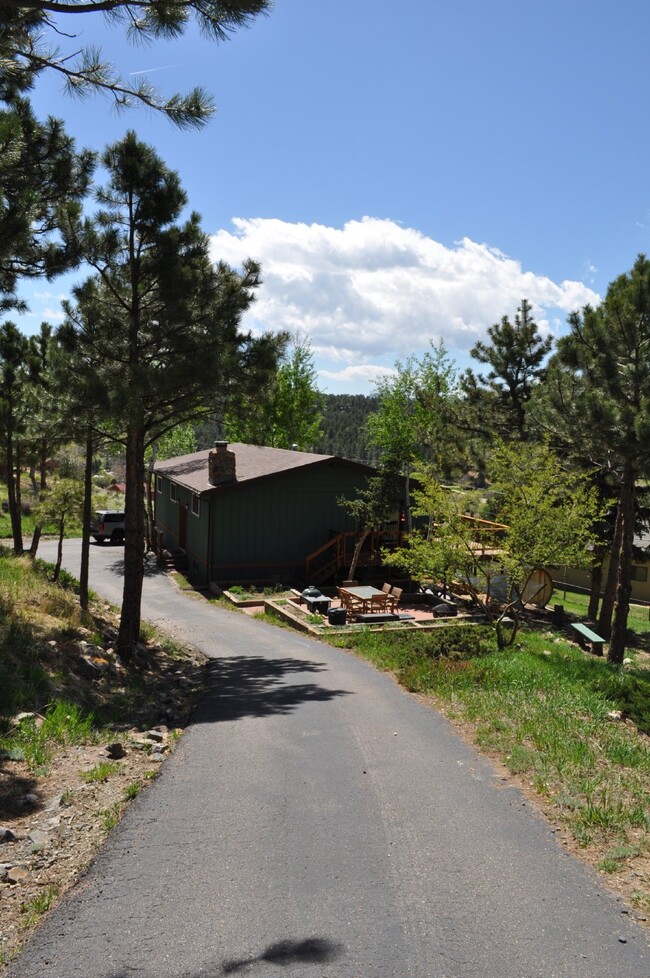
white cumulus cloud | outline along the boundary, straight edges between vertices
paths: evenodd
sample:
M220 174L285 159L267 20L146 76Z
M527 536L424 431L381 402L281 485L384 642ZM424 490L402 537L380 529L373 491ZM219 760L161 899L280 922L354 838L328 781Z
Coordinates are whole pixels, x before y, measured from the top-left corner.
M449 247L412 228L405 228L391 220L366 217L338 228L262 218L233 219L233 230L221 230L211 237L212 256L237 266L248 256L261 261L263 282L247 324L306 333L322 373L329 379L370 381L396 359L425 350L431 342L443 341L452 356L466 354L489 326L506 314L513 317L524 296L529 300L541 331L551 330L561 316L588 303L597 304L601 298L581 281L554 282L549 277L522 270L521 263L493 247L465 238Z

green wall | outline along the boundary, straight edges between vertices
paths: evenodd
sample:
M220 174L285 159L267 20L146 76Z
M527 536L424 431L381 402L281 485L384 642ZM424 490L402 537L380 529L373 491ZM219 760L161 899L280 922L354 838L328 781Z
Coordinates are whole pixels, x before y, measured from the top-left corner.
M241 485L220 487L200 499L200 517L191 514L191 493L178 486L178 503L170 502L168 479L162 477L163 491L156 494L157 526L164 531L164 545L171 550L178 548L178 505L188 504L187 527L187 551L190 568L201 581L272 577L274 568L279 580L302 574L306 556L327 542L334 534L355 528L353 520L336 501L342 496L353 498L366 484L365 472L335 461ZM208 578L207 560L211 560L211 570ZM210 534L213 545L207 544ZM211 520L208 512L212 508Z

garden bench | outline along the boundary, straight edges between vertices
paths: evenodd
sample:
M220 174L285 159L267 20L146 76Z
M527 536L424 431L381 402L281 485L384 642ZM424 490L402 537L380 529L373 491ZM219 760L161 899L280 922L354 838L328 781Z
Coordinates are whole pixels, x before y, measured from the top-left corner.
M602 656L605 640L586 625L582 623L571 623L571 627L578 635L580 644L584 646L585 641L590 643L592 651L596 654Z

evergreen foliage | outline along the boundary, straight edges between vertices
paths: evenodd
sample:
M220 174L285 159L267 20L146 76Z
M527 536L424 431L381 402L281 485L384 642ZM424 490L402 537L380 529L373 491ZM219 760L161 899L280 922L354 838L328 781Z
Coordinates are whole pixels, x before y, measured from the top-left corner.
M369 415L377 410L379 402L376 396L341 394L323 394L323 407L322 431L314 449L317 453L336 455L343 458L376 466L380 455L379 447L371 444L367 431L367 422Z
M0 326L0 442L2 446L6 476L9 513L11 519L14 550L19 555L23 550L20 489L21 454L21 442L28 430L34 386L39 385L41 362L38 353L38 338L24 336L14 323L7 321Z
M617 507L612 549L611 570L598 628L607 637L610 633L611 599L614 603L609 654L610 661L622 662L626 645L627 620L631 590L631 571L637 512L636 501L639 481L650 473L650 261L640 254L630 273L620 276L610 284L603 303L595 309L589 306L570 317L571 333L560 341L558 348L560 361L579 375L570 407L572 417L579 415L589 432L589 444L600 459L599 464L617 475Z
M215 268L210 261L207 237L202 232L198 215L194 213L181 225L177 220L187 201L177 174L166 167L154 151L131 132L104 152L102 162L109 175L108 184L96 192L100 208L94 218L86 220L78 233L79 250L96 273L72 291L76 302L65 304L67 319L58 334L71 352L85 391L94 391L94 404L100 415L94 426L101 435L114 438L116 424L124 431L126 466L124 591L118 648L127 657L139 639L145 529L144 514L145 450L180 423L197 418L216 390L235 395L258 388L276 368L278 339L267 335L256 339L239 331L240 318L251 302L260 277L257 264L248 260L239 274L222 262Z
M94 154L86 151L76 153L74 140L65 134L62 122L49 117L43 124L35 118L29 102L23 98L17 98L0 109L0 311L12 308L24 308L16 293L16 287L21 278L44 277L50 279L76 265L79 259L73 241L62 233L79 216L82 200L87 191L94 164Z
M150 43L160 39L180 37L194 22L203 36L216 42L225 40L232 32L251 23L257 15L270 10L270 0L96 0L80 3L75 0L21 0L20 4L2 0L0 4L0 100L30 89L38 73L47 70L59 75L68 93L81 98L98 91L108 95L119 110L137 103L162 112L179 127L201 127L215 111L211 97L199 87L187 93L161 96L144 77L136 83L126 81L112 65L103 59L99 47L91 45L71 52L62 51L59 45L62 37L70 37L69 26L62 23L72 14L76 20L82 14L103 13L107 24L123 30L133 43Z
M528 438L526 409L534 388L545 376L544 362L554 344L551 337L542 338L532 317L531 304L524 298L515 316L514 325L506 316L487 330L491 343L478 342L471 351L471 356L489 368L487 374L477 373L469 369L463 374L462 385L471 413L471 427L489 438L495 436L503 438L516 437L523 441Z

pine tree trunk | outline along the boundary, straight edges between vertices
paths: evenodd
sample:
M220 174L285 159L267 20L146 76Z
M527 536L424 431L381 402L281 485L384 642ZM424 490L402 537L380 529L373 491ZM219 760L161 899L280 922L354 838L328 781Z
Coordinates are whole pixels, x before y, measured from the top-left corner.
M47 489L47 442L45 438L43 438L41 443L40 464L40 491L44 493Z
M140 638L142 586L144 574L144 501L143 497L144 477L144 440L141 425L131 423L127 430L126 453L124 583L122 607L117 648L118 653L126 660L132 658L134 649Z
M592 621L596 621L599 608L603 574L603 563L606 550L605 546L601 544L597 544L594 549L591 572L591 588L587 614L588 619Z
M8 505L11 523L14 548L14 554L23 554L22 520L20 507L16 495L16 489L13 446L13 439L10 430L6 437L6 461Z
M21 471L21 458L22 454L20 441L18 440L15 445L15 493L17 508L22 518L22 494Z
M615 590L615 607L608 656L609 661L618 664L622 663L626 646L628 613L632 587L631 575L634 535L634 518L636 477L632 465L628 462L625 467L622 479L619 500L619 512L622 518L622 526L619 558L617 562L617 572Z
M37 524L34 529L32 540L29 550L29 557L33 560L35 559L40 541L40 539L42 532L42 525Z
M621 500L619 495L613 540L611 548L609 568L598 621L598 631L601 636L608 640L611 634L612 618L616 593L616 583L618 572L618 564L621 552L621 538L623 526L623 521L621 513Z
M147 472L146 499L146 520L145 525L146 531L145 535L146 547L147 552L155 550L154 539L155 539L153 502L154 494L154 467L156 462L157 452L157 445L155 442L152 447L152 453Z
M84 495L82 525L82 536L80 574L80 588L79 592L80 606L83 610L87 610L89 602L89 570L90 526L92 511L92 473L93 451L93 438L90 429L86 435L85 454L84 479Z

